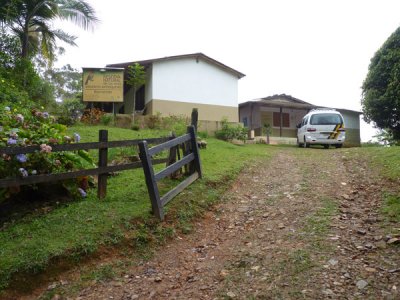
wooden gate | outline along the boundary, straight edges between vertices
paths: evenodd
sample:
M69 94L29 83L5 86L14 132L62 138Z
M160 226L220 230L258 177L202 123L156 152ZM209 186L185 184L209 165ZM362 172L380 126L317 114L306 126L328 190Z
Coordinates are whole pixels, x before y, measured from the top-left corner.
M155 216L161 220L164 220L164 206L185 188L197 179L202 177L201 163L199 153L194 126L189 126L186 134L148 149L147 141L143 141L139 143L140 156L146 180L146 183L152 206L152 210ZM179 145L184 145L184 156L180 159L157 173L154 173L153 164L151 158L162 151L174 148L179 149ZM179 170L186 165L190 167L187 168L189 171L188 177L174 188L161 197L160 196L157 182Z

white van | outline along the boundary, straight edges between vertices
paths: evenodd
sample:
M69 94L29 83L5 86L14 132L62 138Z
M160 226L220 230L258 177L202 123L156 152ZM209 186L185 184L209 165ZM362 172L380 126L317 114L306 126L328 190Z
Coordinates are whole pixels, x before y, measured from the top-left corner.
M338 111L331 109L316 109L311 111L303 118L301 123L297 125L298 130L297 133L297 143L299 147L308 147L313 144L323 145L327 150L331 144L337 148L341 148L345 140L345 132L343 116Z

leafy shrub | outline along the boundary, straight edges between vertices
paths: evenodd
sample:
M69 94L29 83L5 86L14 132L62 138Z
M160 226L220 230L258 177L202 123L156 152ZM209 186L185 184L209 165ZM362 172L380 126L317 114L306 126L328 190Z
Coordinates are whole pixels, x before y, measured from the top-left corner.
M186 133L186 129L189 122L188 118L184 116L180 115L179 116L173 115L168 116L164 118L159 112L155 115L149 115L144 117L144 123L140 123L137 119L131 129L138 128L160 129L169 130L173 132L177 135L181 135Z
M219 139L227 141L230 141L234 139L242 140L244 143L247 139L247 128L246 128L239 124L235 125L229 124L226 118L221 121L222 125L222 129L215 132L215 136Z
M184 116L177 116L171 115L173 116L163 117L162 120L162 128L169 130L174 133L178 136L186 133L188 124L189 124L189 119Z
M138 123L134 123L131 128L131 129L135 131L139 131L140 129L140 125Z
M158 112L156 115L149 115L146 119L146 126L150 129L161 129L162 121L161 113Z
M85 105L81 100L77 99L67 99L62 102L58 104L56 112L58 115L57 122L69 126L74 124L80 120L82 116Z
M52 145L57 144L79 142L80 138L78 132L72 137L66 135L66 126L55 122L55 118L44 111L38 109L31 103L24 103L23 105L19 103L11 106L0 105L0 147L13 147L35 145L40 145L40 150L34 153L11 155L3 154L0 158L0 178L21 178L43 174L57 173L79 169L95 165L86 151L80 150L76 152L52 152ZM86 195L84 190L78 190L78 181L70 182L66 181L64 185L73 194L80 195ZM12 193L19 193L19 188L0 189L0 202L11 196Z
M114 118L113 114L105 114L101 116L100 121L101 124L106 126L110 125L111 121L112 122Z
M0 94L0 103L5 103L25 101L28 99L28 95L26 92L22 91L16 86L12 80L5 78L0 75L0 85L1 89Z
M198 131L197 134L199 137L205 139L209 137L209 135L207 131Z

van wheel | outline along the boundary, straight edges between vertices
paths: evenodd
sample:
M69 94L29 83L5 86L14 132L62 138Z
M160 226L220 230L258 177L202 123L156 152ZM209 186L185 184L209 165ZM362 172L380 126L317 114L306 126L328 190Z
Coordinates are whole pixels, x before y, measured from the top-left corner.
M327 149L329 148L329 145L323 145L324 148Z
M304 142L303 147L305 148L309 148L310 146L310 144L306 142L305 136L304 138Z
M343 144L336 144L335 147L338 148L342 148Z
M297 138L297 143L298 147L303 147L303 144L299 142L298 136Z

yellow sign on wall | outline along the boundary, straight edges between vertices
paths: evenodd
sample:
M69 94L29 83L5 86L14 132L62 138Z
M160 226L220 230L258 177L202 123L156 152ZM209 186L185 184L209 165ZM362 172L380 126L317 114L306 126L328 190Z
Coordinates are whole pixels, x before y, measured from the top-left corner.
M124 73L124 69L108 68L83 68L83 101L88 102L123 102L123 93Z

